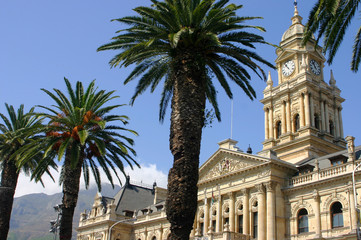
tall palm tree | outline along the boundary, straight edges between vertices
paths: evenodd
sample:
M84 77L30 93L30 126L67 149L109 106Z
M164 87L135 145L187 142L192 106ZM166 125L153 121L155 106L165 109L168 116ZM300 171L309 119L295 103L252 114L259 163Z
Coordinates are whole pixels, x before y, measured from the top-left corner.
M42 157L40 153L35 155L24 165L20 169L18 166L19 156L15 154L20 148L29 144L37 138L36 134L38 129L42 126L40 118L33 115L34 107L27 113L24 112L24 105L21 105L17 111L16 111L12 105L5 104L9 118L0 113L0 117L4 123L0 123L0 170L1 174L0 189L0 239L7 239L10 224L10 220L14 196L20 171L21 169L25 174L29 175ZM55 168L54 162L50 162L48 166L44 170L50 174L48 170L50 165Z
M135 131L127 129L121 126L111 124L121 122L124 125L128 123L128 117L124 115L118 115L108 114L113 110L118 108L124 105L109 105L109 101L119 96L113 96L114 91L107 92L104 90L99 90L95 87L95 83L93 80L84 91L82 82L77 82L75 90L73 89L69 81L65 79L68 97L58 89L53 89L54 93L45 89L41 89L50 96L55 102L52 108L44 106L39 106L49 112L37 114L49 120L48 126L44 129L44 137L32 145L21 152L29 158L43 149L45 149L45 157L49 154L55 153L60 161L64 158L60 176L60 183L63 187L62 210L62 215L59 234L61 239L70 240L72 236L72 223L74 211L77 204L81 172L83 172L86 188L89 184L89 174L91 169L99 191L101 191L101 181L99 167L103 170L113 187L113 178L111 172L112 170L119 181L118 169L125 175L123 161L127 162L132 168L132 164L139 166L133 158L136 154L132 147L134 143L132 139L124 135L123 132L138 135ZM36 180L43 174L44 168L47 164L46 157L35 171L33 175Z
M252 71L261 78L267 78L257 63L261 63L273 67L269 62L265 60L252 50L256 48L255 44L266 44L263 37L245 30L252 29L264 31L263 27L246 25L246 21L255 19L258 17L238 17L236 11L242 8L242 5L228 4L229 0L166 0L162 1L152 0L152 7L138 7L134 9L137 15L119 18L114 20L126 24L130 27L119 31L120 35L114 36L113 41L98 48L98 51L109 50L121 50L110 62L111 67L137 65L125 80L125 84L139 77L139 81L131 103L148 88L153 92L160 82L164 79L159 118L163 121L168 102L171 98L171 106L170 149L174 158L168 177L168 195L166 203L167 217L171 225L171 233L168 239L188 239L193 223L197 206L197 189L199 158L201 138L205 115L206 99L214 107L216 117L220 120L220 114L217 103L213 77L217 79L229 97L233 96L227 77L237 85L253 100L256 94L250 84L251 76L248 71Z
M360 0L337 0L339 1L331 0L318 0L311 11L306 26L304 38L304 44L311 38L313 33L318 32L317 43L323 35L324 52L328 54L328 63L331 64L338 49L343 40L346 30L350 25L361 2ZM351 70L357 73L361 59L361 26L360 26L354 40L352 60L351 63Z

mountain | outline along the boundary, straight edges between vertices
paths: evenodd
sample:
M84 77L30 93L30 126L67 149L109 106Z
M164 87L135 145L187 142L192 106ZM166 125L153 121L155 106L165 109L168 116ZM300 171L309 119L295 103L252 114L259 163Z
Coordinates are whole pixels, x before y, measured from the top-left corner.
M22 196L14 199L14 201L11 218L9 235L8 236L8 240L54 240L54 234L49 233L50 225L50 221L56 219L57 215L53 207L54 206L61 203L62 193L50 195L40 193L38 194L31 194ZM93 187L86 190L81 190L79 194L77 206L75 210L73 222L73 238L76 239L76 232L75 230L78 226L81 212L85 209L90 209L94 201L94 198L97 191L97 187ZM117 186L113 189L110 184L102 184L102 195L112 197L119 191L120 187Z

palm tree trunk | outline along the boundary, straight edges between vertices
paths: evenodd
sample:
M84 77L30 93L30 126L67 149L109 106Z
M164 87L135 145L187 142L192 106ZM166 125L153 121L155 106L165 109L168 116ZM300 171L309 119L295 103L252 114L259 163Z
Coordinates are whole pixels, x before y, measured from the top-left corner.
M181 61L180 66L175 73L174 78L174 85L172 103L171 123L170 132L170 149L174 158L173 167L170 169L168 177L168 194L166 204L167 217L171 225L171 233L168 239L175 240L184 240L188 239L193 226L197 205L197 186L198 178L199 158L202 130L204 123L205 96L204 77L202 69L193 65L192 57L192 53Z
M79 190L80 180L82 165L82 160L80 160L75 168L72 168L70 164L71 161L70 156L70 150L68 149L66 153L64 167L64 173L63 188L62 211L62 215L60 225L60 230L59 235L61 240L71 240L72 236L72 227L74 211L77 204Z
M10 225L10 220L12 209L15 191L18 179L19 174L16 166L14 161L9 161L9 159L5 159L3 162L3 170L1 175L0 196L0 240L6 240L8 233Z

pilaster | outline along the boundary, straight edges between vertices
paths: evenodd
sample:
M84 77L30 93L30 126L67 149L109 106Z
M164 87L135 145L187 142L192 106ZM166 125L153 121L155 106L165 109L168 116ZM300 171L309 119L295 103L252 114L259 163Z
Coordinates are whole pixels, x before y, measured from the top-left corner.
M257 184L256 187L258 191L258 198L257 196L258 202L258 240L266 240L266 197L265 190L263 184Z

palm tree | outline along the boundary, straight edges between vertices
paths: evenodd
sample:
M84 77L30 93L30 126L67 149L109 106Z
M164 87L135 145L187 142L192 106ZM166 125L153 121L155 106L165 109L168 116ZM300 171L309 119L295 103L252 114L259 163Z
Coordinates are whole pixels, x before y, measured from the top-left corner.
M318 0L310 12L303 40L304 44L312 37L312 34L318 31L317 43L323 35L324 52L328 54L328 63L331 64L338 49L344 37L346 30L350 25L361 2L360 0L341 0L337 1L331 0ZM355 37L353 48L353 52L351 64L351 70L357 73L361 59L361 28L360 26Z
M236 11L242 8L242 5L228 4L229 0L166 0L162 1L152 0L152 7L138 7L134 9L137 15L120 18L114 20L126 24L130 27L120 31L120 35L114 36L113 41L98 48L98 51L109 50L121 50L110 62L111 67L137 65L125 80L125 84L139 77L139 81L131 101L132 105L135 99L148 88L153 92L160 82L164 79L159 118L163 121L168 102L171 98L171 106L170 149L174 158L168 177L168 195L166 203L167 217L171 225L171 233L168 239L188 239L193 223L197 206L197 189L199 158L202 130L205 120L206 99L213 106L217 119L221 120L216 98L216 91L212 77L217 79L229 97L233 97L231 88L226 79L227 76L252 99L257 95L250 84L251 76L248 71L250 70L262 78L267 78L257 62L273 67L270 63L254 52L255 44L266 44L263 37L245 30L254 29L264 31L262 27L246 25L246 21L255 19L258 17L238 17Z
M132 168L132 164L139 166L133 158L136 154L132 147L134 143L132 139L121 133L125 132L137 135L135 131L127 129L123 127L109 124L115 122L120 122L124 125L128 123L128 117L124 115L115 115L109 114L111 111L124 105L108 105L110 100L118 97L113 95L114 91L97 90L93 80L85 90L81 82L77 82L75 90L73 89L69 81L65 78L65 82L67 87L68 97L58 89L53 89L55 93L42 89L46 93L55 101L54 107L39 106L49 112L37 114L49 120L48 126L44 129L44 137L21 152L29 158L45 148L44 156L46 157L50 154L55 153L60 161L64 158L60 176L60 183L63 187L62 210L62 215L59 234L61 239L70 240L72 236L72 223L74 211L77 203L81 173L83 172L86 187L89 187L89 174L91 169L99 191L101 191L101 181L99 167L103 170L113 187L112 169L119 182L118 169L125 175L123 161L127 162ZM44 162L40 163L38 168L34 171L33 178L38 179L42 174L47 163L44 157Z
M10 220L14 196L20 171L21 169L25 174L29 175L36 165L38 161L42 158L41 154L34 155L28 163L19 168L17 161L21 160L15 153L21 148L28 145L37 138L36 134L38 129L42 126L41 119L32 115L34 108L30 109L28 113L24 113L24 105L21 105L16 112L12 105L5 104L9 118L0 113L3 124L0 124L0 168L1 172L0 193L0 239L7 239L10 224ZM53 162L50 162L48 166L44 170L46 172L51 176L48 170L49 166L56 167Z

